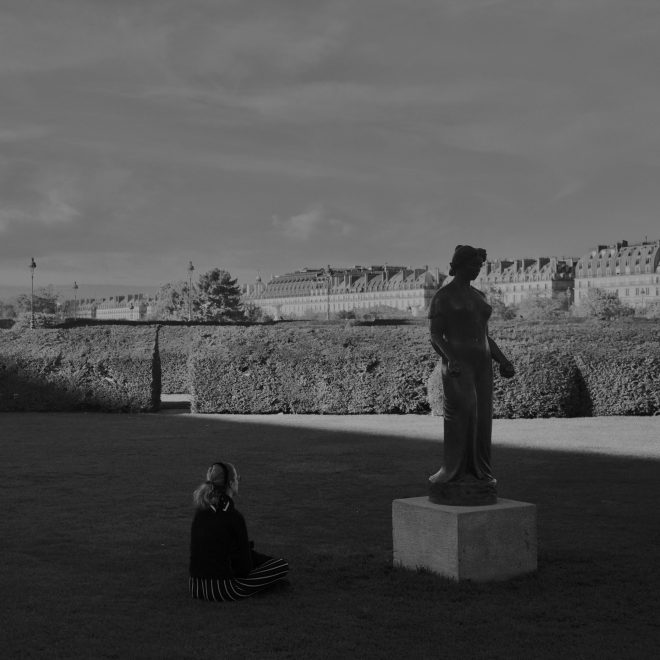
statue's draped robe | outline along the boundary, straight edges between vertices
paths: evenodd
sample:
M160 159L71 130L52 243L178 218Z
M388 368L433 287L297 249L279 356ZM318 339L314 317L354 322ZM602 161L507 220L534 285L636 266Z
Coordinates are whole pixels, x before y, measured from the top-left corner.
M493 384L492 362L487 333L487 323L492 311L481 292L471 287L469 296L461 298L446 289L440 289L433 298L429 311L429 319L438 318L439 324L444 328L443 335L461 368L460 376L453 376L449 374L447 357L442 356L442 377L444 397L444 463L434 482L453 482L471 478L486 481L494 481L491 466L491 447ZM438 346L437 351L443 353Z

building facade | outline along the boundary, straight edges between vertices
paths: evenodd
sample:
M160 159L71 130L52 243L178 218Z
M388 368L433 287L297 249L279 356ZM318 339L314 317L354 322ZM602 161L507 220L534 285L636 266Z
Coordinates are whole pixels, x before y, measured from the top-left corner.
M144 320L148 317L151 307L151 301L142 294L133 294L135 295L119 296L100 299L92 299L66 300L64 312L66 316L73 318L83 318L105 320Z
M575 284L575 301L577 305L585 296L590 288L597 288L617 295L623 304L638 309L643 309L654 303L660 303L660 240L650 242L646 241L630 246L626 240L610 245L600 245L581 257L576 265Z
M533 259L522 259L486 261L479 276L475 281L474 286L486 293L493 291L499 294L505 305L514 305L519 303L529 296L553 297L568 296L572 299L574 284L574 275L577 259L564 257L541 257Z
M340 268L305 269L272 278L266 285L258 277L255 284L245 286L243 294L244 303L253 303L275 319L298 318L332 317L341 312L361 311L365 312L379 308L390 308L411 316L421 316L444 279L437 269L433 274L427 267L411 269L405 266L380 266Z

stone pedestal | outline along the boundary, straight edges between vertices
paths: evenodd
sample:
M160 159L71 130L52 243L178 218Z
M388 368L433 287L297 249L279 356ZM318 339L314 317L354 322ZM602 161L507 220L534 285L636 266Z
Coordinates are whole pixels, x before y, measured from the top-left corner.
M452 579L481 581L504 580L526 573L534 572L537 568L536 505L499 498L496 504L484 506L453 506L433 503L426 497L393 500L392 510L393 530L393 565L413 569L422 568Z

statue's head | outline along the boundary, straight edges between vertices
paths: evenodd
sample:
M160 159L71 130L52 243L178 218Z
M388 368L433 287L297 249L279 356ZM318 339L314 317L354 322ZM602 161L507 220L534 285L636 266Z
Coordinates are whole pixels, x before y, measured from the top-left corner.
M449 275L453 277L458 269L469 264L474 263L479 265L479 270L488 257L485 249L477 248L467 245L458 245L455 250L450 265Z

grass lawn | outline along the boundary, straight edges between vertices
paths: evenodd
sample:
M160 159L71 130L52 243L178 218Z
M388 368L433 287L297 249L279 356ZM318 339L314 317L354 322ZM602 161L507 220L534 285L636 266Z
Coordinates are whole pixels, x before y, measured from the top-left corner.
M182 415L12 414L0 416L1 567L0 650L5 658L520 658L657 658L660 636L657 622L660 588L660 460L495 446L494 463L501 497L537 503L539 523L539 573L499 584L453 583L430 574L391 569L391 501L425 494L425 479L441 462L441 444L424 440L278 425L238 423L218 417L202 418ZM243 478L237 506L246 516L250 533L260 551L288 558L291 566L290 586L240 603L214 604L190 600L187 593L187 560L192 491L203 479L206 465L218 459L236 462Z

